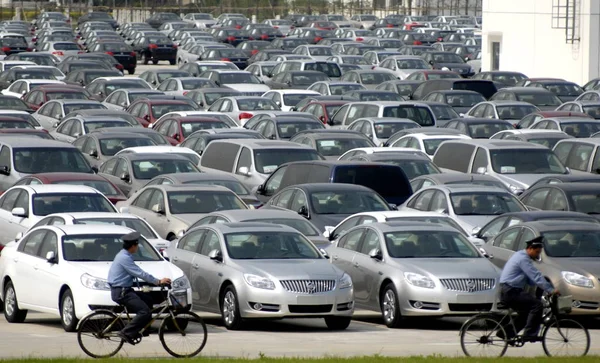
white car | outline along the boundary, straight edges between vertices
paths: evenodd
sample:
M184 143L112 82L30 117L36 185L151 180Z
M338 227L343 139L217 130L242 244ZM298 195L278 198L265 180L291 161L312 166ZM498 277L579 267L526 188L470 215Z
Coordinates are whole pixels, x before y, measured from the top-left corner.
M126 227L134 230L138 232L160 252L168 248L170 244L170 242L159 237L158 233L143 219L133 214L102 212L76 212L74 213L61 213L51 214L43 218L29 229L31 230L38 227L49 225L88 225L92 226L107 225L113 225Z
M0 197L0 232L0 243L4 244L14 240L17 235L25 233L32 226L44 217L54 213L77 212L117 212L116 208L102 193L91 187L79 185L66 185L55 184L51 185L21 185L10 188Z
M322 96L319 92L306 90L288 89L290 90L273 90L269 91L261 96L270 99L284 111L293 111L293 108L301 101L305 98L310 97Z
M215 118L225 123L231 127L229 128L241 128L241 126L239 125L229 116L220 112L198 111L173 111L175 112L170 112L160 117L155 123L150 125L149 127L152 128L152 125L156 124L164 119L176 116L184 117L189 116L199 116Z
M65 331L72 332L76 330L79 320L92 311L98 309L112 309L117 304L112 301L110 287L107 281L109 268L115 256L122 248L121 237L134 230L120 226L92 226L72 225L68 226L44 226L31 230L18 242L12 242L4 248L0 257L0 291L4 306L4 315L9 323L22 323L26 318L28 310L52 314L61 318L61 323ZM192 301L190 284L182 270L166 260L142 237L139 242L139 251L132 256L140 267L157 278L171 278L173 289L186 290L187 301ZM155 303L160 303L164 298L159 289L145 282L139 282L138 286L151 288L150 295Z
M183 21L188 22L194 24L196 28L203 29L210 28L216 24L217 22L211 14L205 13L191 13L187 14L183 17Z
M3 95L16 97L20 98L27 93L37 86L53 84L65 84L64 82L56 80L38 79L28 79L24 80L18 80L14 82L7 88L2 90L1 92Z
M13 60L15 61L7 60L1 60L0 63L0 72L3 72L8 70L16 66L21 65L31 65L36 66L37 64L31 61L21 61Z
M417 71L431 69L431 67L422 57L416 56L391 56L384 59L375 69L381 70L385 70L394 74L397 78L401 79L405 79L411 74Z
M454 218L446 214L434 212L427 212L412 210L404 210L400 211L366 212L354 214L346 218L335 226L326 226L323 236L333 242L343 235L346 231L355 226L364 224L392 222L420 222L433 223L445 225L456 229L464 235L472 243L477 247L482 247L485 241L471 236L470 231L466 231Z
M472 139L468 136L455 134L437 134L433 135L420 133L414 133L403 136L388 146L393 147L401 147L412 148L424 152L431 160L439 145L446 140L457 139Z
M18 65L11 68L20 69L41 70L47 70L51 71L55 78L59 81L63 81L67 77L66 76L61 70L54 66L40 65L35 64L33 65Z
M162 82L155 90L163 92L167 95L174 96L185 96L189 91L202 88L217 88L218 86L208 79L204 78L192 77L179 77L175 78L170 78Z
M366 148L358 148L352 149L341 155L337 160L347 160L355 156L363 154L388 153L408 153L416 155L426 156L426 154L420 151L411 148L391 147L370 147Z
M170 146L159 145L157 146L142 146L126 148L116 153L115 156L131 153L142 154L167 154L172 153L180 155L186 157L196 165L200 165L200 155L194 151L188 148L184 147Z
M239 125L244 126L245 122L251 118L257 113L261 111L280 111L280 108L272 100L261 97L242 96L240 97L223 97L214 102L209 108L208 111L213 112L221 112L226 114L239 123Z
M243 93L242 95L249 96L259 96L270 90L270 87L264 84L250 72L238 70L210 70L200 74L199 77L210 79L218 85L216 86L230 88Z
M295 54L304 55L309 57L314 60L325 61L330 57L334 55L333 54L331 46L319 45L300 45L294 49L292 53Z

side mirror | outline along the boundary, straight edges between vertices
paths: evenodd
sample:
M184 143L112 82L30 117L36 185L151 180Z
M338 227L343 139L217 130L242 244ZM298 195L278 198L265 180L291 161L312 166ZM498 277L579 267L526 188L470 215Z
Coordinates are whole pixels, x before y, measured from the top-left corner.
M120 177L121 180L126 182L130 182L130 175L127 173L123 173Z
M472 236L477 236L480 231L481 231L481 227L475 227L471 232Z
M487 170L486 167L478 167L476 171L477 174L486 174Z
M12 209L11 214L16 217L27 218L28 216L28 215L23 207L18 207Z
M0 174L9 176L11 172L10 170L10 167L8 166L0 166Z
M307 207L306 206L302 206L298 209L297 213L308 219L310 219Z
M61 123L58 122L54 123L53 128L57 128L60 124Z
M330 258L329 254L325 251L327 250L321 249L319 249L319 250L323 256L324 257L328 259Z
M396 204L389 204L389 208L392 210L398 210L398 208Z
M594 169L596 170L594 171L596 174L600 174L600 168L596 168L598 169Z
M465 116L465 114L463 113L459 113L459 117L464 118Z
M262 184L258 186L256 190L256 194L260 195L264 195L264 194L266 190L265 186L266 185Z
M98 157L98 153L97 150L92 150L89 152L89 156L97 158Z
M238 169L238 174L245 176L250 176L251 174L251 173L248 167L243 166Z
M211 260L219 262L223 262L223 258L222 254L220 250L215 249L215 250L210 251L208 256Z
M433 65L434 63L433 59L432 61L431 59L429 62L430 65Z
M55 252L53 251L48 251L46 255L46 260L48 263L55 264L57 262Z
M144 115L143 118L144 120L149 121L150 121L150 115Z
M180 138L179 134L177 133L173 135L172 134L172 138L176 140L179 140Z
M159 204L154 204L151 209L155 213L164 215L165 213L165 211L163 207Z
M494 256L490 254L489 254L484 250L486 249L480 248L479 250L483 256L490 260L494 258Z
M119 212L125 214L129 214L130 211L128 207L120 207L119 210Z
M325 116L320 116L319 119L321 122L326 123L327 120L326 120Z
M378 248L374 248L376 249L372 249L369 253L370 258L380 261L381 261L383 257L382 254L381 250Z
M330 240L330 239L335 228L334 226L325 226L325 230L322 235L326 238Z
M20 232L16 234L15 239L17 241L18 241L23 237L23 233L21 232Z
M91 169L93 173L97 174L99 171L99 170L97 166L92 166Z
M78 81L83 87L84 83L84 80L80 80Z

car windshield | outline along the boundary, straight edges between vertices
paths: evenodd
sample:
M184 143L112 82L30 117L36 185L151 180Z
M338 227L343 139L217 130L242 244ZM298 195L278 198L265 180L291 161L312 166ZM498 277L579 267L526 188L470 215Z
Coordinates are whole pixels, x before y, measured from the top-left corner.
M422 175L435 174L442 173L431 161L423 160L391 160L387 161L383 160L379 160L377 161L393 164L399 166L404 172L409 180L418 177Z
M214 87L214 85L210 80L206 79L197 78L195 79L186 79L181 81L183 89L186 90L191 90L201 88L209 88Z
M162 83L164 80L177 77L186 77L190 75L186 72L179 71L167 72L163 72L161 71L160 73L156 73L159 83Z
M365 87L359 84L346 84L344 85L332 85L329 87L331 95L342 95L345 93L356 90L363 90L366 88ZM339 105L335 107L339 107L342 105Z
M279 110L279 108L273 101L269 99L257 98L250 98L248 99L238 99L236 100L238 107L239 111L265 110Z
M558 96L578 96L584 92L582 88L575 84L565 83L560 83L556 84L547 84L543 86L550 91Z
M393 92L384 91L379 92L358 93L358 98L362 101L402 101L405 99L398 94Z
M453 140L450 138L437 138L435 139L424 139L423 142L425 150L425 152L429 155L433 156L441 143L448 140Z
M409 122L387 122L383 123L375 123L374 126L376 137L386 139L395 133L404 129L411 128L415 128L413 127L417 126Z
M102 234L76 235L64 236L62 242L64 260L71 261L88 261L93 262L98 261L109 262L113 261L115 257L123 248L122 234L116 235ZM162 261L161 257L145 238L139 238L138 250L132 256L134 261Z
M61 91L51 92L47 91L46 96L47 100L53 100L57 99L61 100L70 99L74 99L87 100L89 99L84 92L77 92Z
M181 126L182 132L184 137L187 137L196 131L201 130L211 129L215 129L230 128L228 125L222 122L214 121L209 122L181 122Z
M248 209L245 205L233 192L199 191L189 190L187 191L167 192L169 209L171 214L195 214L210 213L214 211Z
M118 89L149 89L148 85L144 82L140 80L141 81L111 81L110 83L106 83L104 86L106 90L107 95Z
M397 67L400 69L427 69L431 68L424 60L418 59L400 59L396 60Z
M368 65L367 61L361 56L342 56L343 64L360 65Z
M450 53L433 53L431 59L432 59L437 63L455 63L464 64L464 60L461 57L456 54Z
M396 78L393 74L389 73L377 72L371 72L367 73L362 73L359 75L362 84L377 85L378 85L384 82L396 79Z
M40 125L35 118L28 113L11 113L10 111L6 112L2 112L2 110L0 110L0 117L2 116L6 116L18 118L26 121L30 124L34 126L40 126Z
M511 125L505 122L500 122L496 123L490 122L480 124L472 123L468 123L468 128L471 135L475 138L483 138L487 139L498 132L505 130L514 129Z
M147 138L116 138L107 139L103 138L99 140L101 154L105 156L113 156L118 152L126 148L142 146L150 146L157 145L151 139Z
M587 114L596 119L600 118L600 106L596 105L592 105L594 106L583 106L583 112L587 113Z
M600 214L600 193L595 192L574 191L568 194L569 197L572 201L575 207L575 211L588 214Z
M518 212L526 210L514 196L507 192L503 193L485 192L470 193L452 193L450 196L452 207L456 215L468 216L477 215L498 215L511 212Z
M496 173L507 174L540 174L555 173L564 174L569 173L552 151L543 149L506 149L502 150L490 150L492 168Z
M82 185L91 187L97 190L103 194L107 196L119 196L123 194L113 186L110 182L101 180L70 180L66 181L62 180L51 184L72 185Z
M320 236L321 234L311 223L305 220L301 219L274 218L273 218L267 219L260 219L246 220L243 222L254 222L267 223L278 224L288 226L295 229L299 232L306 236Z
M194 14L193 17L194 20L213 20L212 16L209 14Z
M534 93L529 94L521 93L517 93L516 97L518 101L527 102L536 106L553 106L557 107L561 105L562 101L555 95L551 93L539 93Z
M85 103L81 104L73 104L63 105L65 114L68 114L75 111L91 109L107 109L105 108L107 107L102 104L98 103Z
M433 231L400 231L396 232L385 233L385 237L386 245L389 255L394 258L479 258L480 256L473 245L459 232Z
M304 65L304 70L311 71L318 71L324 73L328 77L341 77L342 75L340 69L338 65L334 63L320 62L313 63L308 63ZM313 55L315 54L310 53Z
M500 73L496 74L492 73L491 78L493 81L505 84L510 86L514 86L525 78L524 76L520 74L510 73Z
M430 126L434 126L434 120L428 108L424 107L419 107L411 105L400 105L396 106L388 106L384 107L383 113L383 117L403 118L407 118L416 122L423 127ZM407 126L409 127L415 127L414 126Z
M243 184L239 182L228 180L194 180L190 181L184 182L184 184L200 185L213 185L226 187L232 191L236 194L242 196L250 195L250 193Z
M108 121L85 121L84 124L84 128L86 132L87 133L88 133L94 130L109 127L132 127L132 125L126 121L124 120L120 121L110 121L106 120Z
M21 121L1 121L0 119L0 129L35 129L32 125L27 122Z
M78 149L74 148L17 148L13 149L13 157L14 167L17 172L30 174L52 172L72 172L91 173L91 167Z
M21 38L10 38L6 37L0 39L0 44L4 47L27 47L27 43Z
M471 107L478 103L486 101L485 99L481 94L477 93L468 93L466 94L452 94L446 95L446 103L453 107Z
M577 138L587 138L596 133L600 131L600 122L596 121L592 121L590 122L570 122L561 124L561 129L566 133Z
M264 174L269 174L276 170L279 165L289 162L311 160L320 160L319 154L315 150L303 149L262 149L254 151L254 158L257 172Z
M438 72L436 73L428 73L427 75L427 79L429 80L448 79L453 79L461 77L457 74L453 72Z
M260 80L255 76L249 73L221 73L220 76L220 84L238 84L242 83L253 84L261 84Z
M284 94L283 96L284 104L288 106L295 106L301 101L309 96L310 95L304 94Z
M238 92L232 92L224 91L222 92L205 92L204 95L207 104L206 106L212 105L214 102L220 98L225 97L235 96L239 94Z
M373 145L367 139L361 138L343 138L341 139L322 139L316 140L316 149L321 155L326 156L333 156L337 157L352 149L359 148L367 147L371 147Z
M507 120L519 120L527 115L538 111L537 107L531 106L521 105L523 106L497 106L496 109L498 113L500 119Z
M278 122L277 126L279 137L282 139L288 139L295 135L296 133L307 130L320 129L324 129L322 123L318 122Z
M459 231L464 236L468 236L467 232L456 222L453 219L448 217L421 216L419 217L399 217L387 218L385 222L406 222L429 223L434 223L443 225L451 227Z
M267 259L271 260L286 259L321 259L322 257L312 243L299 233L283 232L248 232L244 233L231 233L225 234L225 243L229 257L233 259Z
M559 141L563 139L562 137L537 137L533 138L528 138L527 141L536 144L540 145L545 146L552 150L554 147L558 142Z
M69 50L80 51L80 49L77 44L70 42L65 42L63 43L54 43L54 49L59 50Z
M200 172L196 166L190 160L181 160L177 159L173 160L163 159L158 160L138 160L132 161L133 173L136 179L145 180L149 180L159 175L175 173L189 173Z
M430 105L430 107L435 116L437 120L449 120L461 117L458 114L451 106L447 105Z
M191 105L182 103L175 104L151 104L152 113L156 119L157 119L166 114L170 112L189 111L195 111Z
M544 249L547 255L551 257L600 257L600 243L598 230L594 229L595 230L586 230L556 231L542 233L544 238Z
M64 193L54 193L34 194L32 198L33 214L37 216L44 216L55 213L76 212L115 212L114 206L101 194L97 193L77 193L68 192Z
M296 74L291 75L292 80L291 81L292 85L297 86L309 86L316 82L328 80L327 76L322 73L300 73Z

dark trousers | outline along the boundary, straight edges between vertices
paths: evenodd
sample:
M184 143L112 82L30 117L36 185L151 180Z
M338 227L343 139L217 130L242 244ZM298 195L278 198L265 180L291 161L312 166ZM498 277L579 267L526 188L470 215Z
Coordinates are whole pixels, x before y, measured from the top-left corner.
M122 331L122 333L129 337L133 338L137 337L141 330L151 321L152 317L151 312L153 304L152 300L148 295L141 292L135 291L131 288L111 288L111 296L112 300L126 307L128 312L136 314L136 315L125 327Z
M518 315L514 321L516 333L511 326L506 326L505 329L509 338L514 337L514 335L524 328L524 336L537 336L542 321L543 311L543 305L539 297L526 292L522 289L513 287L506 285L502 285L501 290L501 301L507 306L516 311ZM536 295L540 295L541 290L538 289Z

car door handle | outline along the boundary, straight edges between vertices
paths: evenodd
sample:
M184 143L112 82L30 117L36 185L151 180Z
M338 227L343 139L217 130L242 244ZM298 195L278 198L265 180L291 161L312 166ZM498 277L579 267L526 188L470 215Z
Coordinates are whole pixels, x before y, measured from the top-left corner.
M193 268L195 269L199 269L199 264L193 264Z
M339 256L338 258L338 255L333 255L333 259L336 260L338 260Z
M172 257L174 258L171 258L171 260L176 262L176 261L180 260L176 257Z
M357 262L355 262L354 265L354 267L359 267L359 263Z

